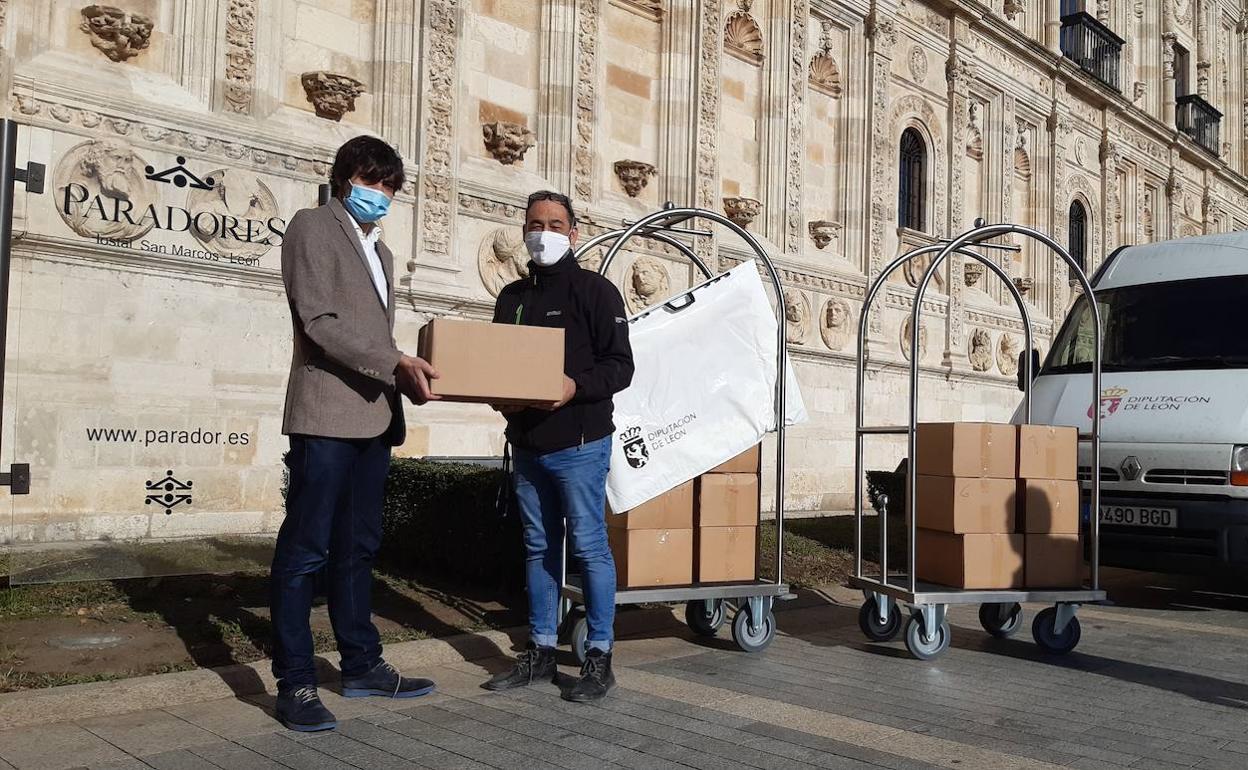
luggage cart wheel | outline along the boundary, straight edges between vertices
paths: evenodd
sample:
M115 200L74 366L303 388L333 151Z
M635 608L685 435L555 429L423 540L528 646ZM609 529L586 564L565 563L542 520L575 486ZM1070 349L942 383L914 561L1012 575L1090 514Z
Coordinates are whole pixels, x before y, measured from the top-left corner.
M865 636L871 641L880 642L887 642L895 640L901 632L903 622L901 612L894 601L888 600L887 620L881 622L878 605L874 598L869 598L867 602L862 605L858 616L860 628Z
M734 641L741 650L748 653L757 653L767 648L775 637L776 625L774 614L768 608L761 622L750 624L750 613L747 606L742 606L735 614L732 627L732 636Z
M723 600L717 599L714 600L692 600L687 602L685 615L686 621L690 629L700 636L714 637L726 621L726 609Z
M1023 617L1022 608L1019 603L987 603L981 605L979 611L979 620L985 631L994 637L1004 639L1012 636L1023 626Z
M1059 606L1045 609L1036 616L1032 624L1033 637L1038 646L1047 652L1054 654L1066 654L1075 649L1081 639L1081 629L1073 608L1066 609ZM1068 613L1064 628L1059 633L1056 629L1060 619L1058 615ZM1059 609L1064 610L1059 614Z
M569 640L574 656L579 664L584 664L587 654L588 622L584 609L577 608L568 616L569 630Z
M905 644L910 653L919 660L930 660L940 655L947 650L951 642L951 630L947 622L942 620L936 628L936 633L929 638L925 636L922 612L915 612L908 621L905 631Z

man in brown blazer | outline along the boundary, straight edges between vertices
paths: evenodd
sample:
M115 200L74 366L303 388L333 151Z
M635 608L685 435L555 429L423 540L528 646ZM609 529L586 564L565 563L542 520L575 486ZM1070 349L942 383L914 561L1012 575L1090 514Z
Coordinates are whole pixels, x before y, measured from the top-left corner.
M283 433L289 436L287 513L280 530L271 571L271 607L274 632L273 671L278 680L277 718L290 729L304 731L333 729L337 721L319 700L309 617L318 573L326 569L329 613L340 656L344 696L416 697L433 691L433 681L403 677L382 658L379 635L371 619L372 563L380 544L383 493L392 447L402 443L406 434L401 398L404 394L419 405L433 399L428 380L437 376L428 363L399 351L394 338L395 309L392 254L382 241L378 224L405 178L401 159L387 143L362 135L341 146L329 175L334 195L327 205L297 212L289 224L281 249L282 275L292 315L293 355L285 406Z

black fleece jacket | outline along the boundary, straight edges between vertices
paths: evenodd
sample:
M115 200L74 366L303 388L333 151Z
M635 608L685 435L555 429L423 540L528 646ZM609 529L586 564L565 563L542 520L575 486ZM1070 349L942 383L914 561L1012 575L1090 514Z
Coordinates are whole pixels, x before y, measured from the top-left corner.
M554 266L542 267L529 263L530 276L504 287L496 302L494 322L565 329L565 374L576 383L576 394L569 403L553 412L529 408L508 416L507 438L514 446L538 453L557 451L604 438L613 432L613 396L630 385L634 370L625 309L621 294L611 282L593 271L582 269L570 252Z

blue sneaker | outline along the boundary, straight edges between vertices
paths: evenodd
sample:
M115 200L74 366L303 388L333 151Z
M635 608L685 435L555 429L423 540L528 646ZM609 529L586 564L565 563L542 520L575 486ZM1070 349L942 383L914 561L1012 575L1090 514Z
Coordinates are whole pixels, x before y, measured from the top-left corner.
M301 732L317 732L335 729L337 725L336 717L321 703L316 687L308 685L278 695L276 705L276 719L289 729Z
M342 679L342 693L344 697L353 698L375 696L395 698L411 698L423 696L433 692L436 688L435 683L427 679L402 677L394 667L382 660L370 671L358 678Z

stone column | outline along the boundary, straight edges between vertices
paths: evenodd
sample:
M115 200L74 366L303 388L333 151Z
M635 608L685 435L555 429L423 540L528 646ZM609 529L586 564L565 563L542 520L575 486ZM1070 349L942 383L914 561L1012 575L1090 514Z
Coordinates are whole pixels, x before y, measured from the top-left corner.
M698 61L696 65L697 101L695 124L696 146L696 173L695 206L722 212L720 171L718 162L722 105L723 22L719 0L701 0L697 38ZM714 241L709 238L697 238L696 243L697 254L705 260L711 260L717 252Z
M1168 214L1164 237L1166 239L1177 238L1180 231L1178 224L1182 215L1182 202L1185 185L1184 181L1175 168L1179 160L1177 151L1173 151L1170 163L1170 171L1165 187ZM1160 230L1155 223L1154 227Z
M1173 129L1176 122L1176 105L1175 46L1177 42L1177 34L1167 29L1162 35L1163 71L1162 96L1163 102L1163 121L1168 128Z
M383 0L378 4L377 13L384 22L377 27L376 58L379 63L380 77L374 89L382 135L390 138L404 158L414 158L419 148L420 134L417 109L413 96L413 85L419 81L419 64L416 53L416 44L418 33L418 18L412 3L401 0Z
M538 139L537 150L540 173L557 189L571 193L573 186L573 157L575 144L573 138L576 78L576 7L573 0L544 0L542 4L539 49L539 109L536 118L535 132Z
M1061 52L1060 38L1061 32L1061 0L1043 0L1045 11L1045 45L1052 52L1060 56Z
M870 176L868 181L869 203L869 259L868 280L875 280L887 262L884 252L886 228L893 218L896 200L891 193L895 190L893 176L897 173L896 154L888 124L890 69L898 34L895 20L897 5L889 0L874 0L871 11L865 21L865 31L870 42L869 65L869 84L870 98L867 108L867 123L871 128ZM868 325L869 343L873 346L884 344L883 319L884 296L872 305Z
M1207 101L1211 101L1211 82L1212 51L1214 47L1210 39L1210 31L1208 22L1209 16L1208 8L1197 3L1194 10L1196 14L1197 34L1196 66L1197 70L1197 93Z
M681 3L669 6L664 17L662 38L664 49L661 79L659 85L659 123L663 128L659 134L657 183L660 201L673 201L678 206L686 206L697 202L696 178L697 158L688 148L696 146L698 110L696 85L699 68L697 45L700 18L693 4Z
M573 195L586 206L597 198L598 176L595 172L595 139L597 122L598 80L597 50L599 43L599 31L604 0L576 0L575 103L575 129L573 135Z
M948 148L949 168L948 188L950 197L948 232L952 235L959 233L967 226L965 207L965 188L966 149L970 119L969 112L970 106L969 87L976 75L976 65L970 60L969 39L969 24L960 18L955 21L949 56L945 70L948 87L949 107L947 122L951 129ZM964 310L964 258L956 254L949 256L949 306L944 365L952 366L954 360L961 360L959 354L965 353Z
M456 104L455 96L458 85L458 42L463 0L425 0L422 27L425 64L421 87L423 125L421 139L421 182L417 197L417 231L419 260L434 265L444 265L449 261L454 229L457 176L455 172L457 151L455 140ZM408 272L414 272L415 265L409 263Z
M809 17L809 0L789 0L789 11L778 21L783 27L781 36L785 44L774 48L777 53L784 51L788 55L773 57L773 95L779 98L769 100L775 108L772 113L776 118L773 127L781 130L767 144L775 146L780 151L769 158L764 171L769 198L776 203L769 208L776 213L769 220L774 223L768 231L786 254L800 253L804 243L802 198L805 163L805 119L807 87L807 37Z

